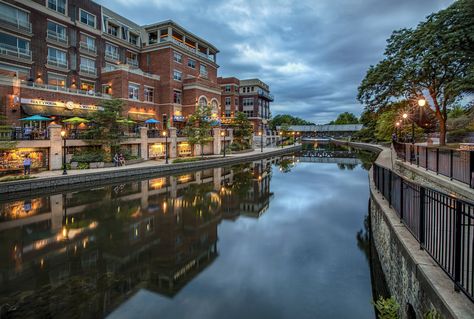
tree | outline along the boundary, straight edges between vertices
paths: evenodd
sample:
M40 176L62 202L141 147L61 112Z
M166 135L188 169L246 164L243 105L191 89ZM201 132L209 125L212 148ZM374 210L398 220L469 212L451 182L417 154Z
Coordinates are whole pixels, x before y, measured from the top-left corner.
M283 123L287 123L289 125L314 125L314 123L310 122L309 122L298 117L295 117L291 115L287 114L280 114L282 115L277 115L271 120L269 125L272 130L276 130L278 125L279 126L283 124Z
M344 124L359 124L359 120L358 119L353 113L345 112L340 114L339 114L336 120L335 121L331 121L329 124L343 125Z
M446 122L449 109L459 101L465 93L474 91L474 22L474 2L470 0L458 0L446 9L429 16L414 29L402 29L394 32L390 38L384 54L385 58L375 66L370 67L359 88L358 99L361 103L365 104L367 109L376 110L394 101L403 99L411 101L413 107L417 105L417 100L424 99L427 107L433 111L439 124L440 134L440 143L444 145L446 138Z
M121 115L123 107L123 101L118 99L113 99L111 100L104 100L101 105L104 110L98 110L92 113L90 117L92 124L86 133L90 140L95 144L98 142L102 145L109 157L111 153L117 151L121 142L126 138L123 134L124 126L119 122L124 119Z
M211 106L207 105L203 106L199 105L193 114L189 116L188 121L184 129L185 133L188 138L188 142L194 147L196 145L200 145L201 149L201 158L204 154L203 150L205 144L213 140L211 133L212 126L211 125L211 119L212 111Z
M252 137L253 127L250 121L245 113L241 112L236 112L235 116L233 120L232 125L234 130L233 134L235 142L241 145L244 150L250 147L250 141Z

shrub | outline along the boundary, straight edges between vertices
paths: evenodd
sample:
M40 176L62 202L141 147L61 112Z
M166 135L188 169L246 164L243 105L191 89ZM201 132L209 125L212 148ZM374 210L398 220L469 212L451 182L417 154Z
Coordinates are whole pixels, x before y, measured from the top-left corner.
M385 299L383 297L379 297L379 298L374 304L378 314L378 318L383 319L397 319L399 318L398 314L399 306L395 299L392 297Z
M90 168L89 167L89 164L84 162L79 162L77 168L77 169L81 170Z
M79 152L74 154L71 160L73 162L85 163L98 162L103 162L105 157L105 152L101 150L87 150L89 151L85 151Z
M194 162L202 160L205 160L209 158L195 157L190 157L188 158L178 158L173 160L173 163L179 163Z

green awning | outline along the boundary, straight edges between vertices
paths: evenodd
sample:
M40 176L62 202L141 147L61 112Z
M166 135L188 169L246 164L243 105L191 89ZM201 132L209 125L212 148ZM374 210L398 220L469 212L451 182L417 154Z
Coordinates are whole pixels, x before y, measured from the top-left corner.
M73 109L71 110L66 108L60 107L51 106L37 105L21 105L24 112L29 115L55 116L74 117L76 116L81 117L87 117L91 115L94 111L81 109Z

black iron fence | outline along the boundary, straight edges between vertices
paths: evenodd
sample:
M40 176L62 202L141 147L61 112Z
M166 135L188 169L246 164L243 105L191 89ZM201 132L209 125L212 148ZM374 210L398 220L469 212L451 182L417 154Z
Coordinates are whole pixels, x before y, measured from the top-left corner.
M474 279L473 274L474 266L474 203L462 200L453 196L428 188L419 185L405 179L389 169L373 164L373 180L377 189L389 203L400 219L420 244L420 248L426 250L454 282L456 290L462 290L474 303Z
M474 188L474 152L435 147L431 147L409 144L394 142L393 144L398 158L416 165L425 169L450 178L466 184L473 188Z

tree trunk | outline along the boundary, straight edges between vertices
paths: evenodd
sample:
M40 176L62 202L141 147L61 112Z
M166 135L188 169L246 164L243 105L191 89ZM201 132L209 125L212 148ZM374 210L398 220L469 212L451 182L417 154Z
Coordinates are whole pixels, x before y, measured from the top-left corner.
M202 159L204 156L204 152L203 151L204 145L202 144L200 144L201 148L201 155Z
M440 142L439 142L441 146L447 145L446 144L446 121L443 119L439 119L440 129Z

